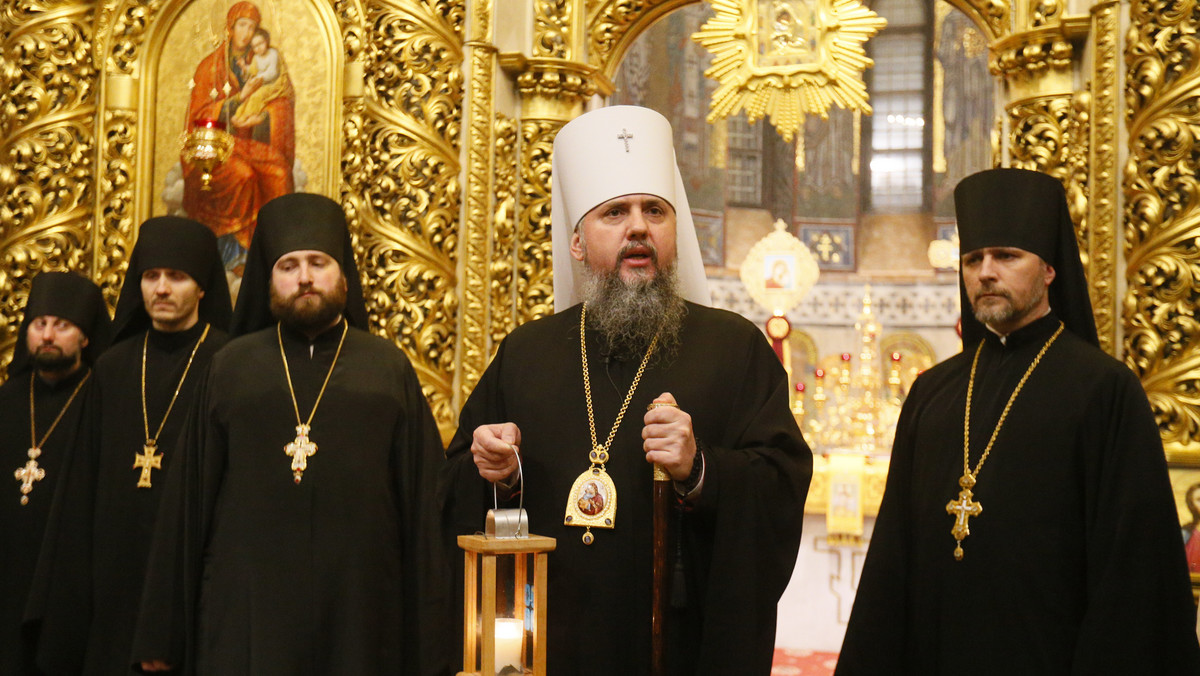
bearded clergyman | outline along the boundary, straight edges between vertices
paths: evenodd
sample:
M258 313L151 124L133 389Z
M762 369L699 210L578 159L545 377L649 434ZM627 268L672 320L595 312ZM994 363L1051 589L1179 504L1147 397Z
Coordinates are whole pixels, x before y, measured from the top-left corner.
M0 556L0 674L26 676L44 673L35 667L36 621L22 628L22 620L33 583L44 532L70 454L77 445L82 404L92 377L92 365L109 341L110 321L101 290L90 280L73 272L49 271L38 274L32 281L9 370L9 380L0 387L0 462L8 475L6 489L0 493L0 533L4 540L4 554Z
M1130 368L1100 350L1081 261L1063 187L1056 178L1034 171L1004 167L970 175L955 188L955 200L962 254L960 269L964 351L918 376L900 414L886 487L836 670L838 675L1041 674L1199 674L1200 651L1194 631L1195 613L1159 430L1142 386Z
M456 534L479 531L494 490L516 507L522 494L532 532L558 539L548 567L548 674L649 674L652 648L652 483L655 464L669 473L674 495L669 509L672 571L665 639L666 665L675 674L770 674L778 602L795 564L813 459L788 408L788 376L761 332L743 317L711 308L694 225L675 161L669 122L655 111L634 107L609 107L590 112L565 125L554 142L552 212L556 314L519 327L506 338L463 409L458 432L449 449L450 499Z

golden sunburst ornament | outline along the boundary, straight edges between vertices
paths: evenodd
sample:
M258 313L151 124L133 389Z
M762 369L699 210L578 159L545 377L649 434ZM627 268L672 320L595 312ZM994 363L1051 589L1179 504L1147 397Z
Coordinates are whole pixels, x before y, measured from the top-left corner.
M832 104L870 114L871 110L862 72L874 62L865 55L863 44L885 26L887 21L863 5L860 0L712 0L714 15L692 38L715 56L705 75L721 83L713 95L708 121L713 122L744 111L751 123L767 115L785 140L789 143L802 125L805 114L816 114L825 119Z

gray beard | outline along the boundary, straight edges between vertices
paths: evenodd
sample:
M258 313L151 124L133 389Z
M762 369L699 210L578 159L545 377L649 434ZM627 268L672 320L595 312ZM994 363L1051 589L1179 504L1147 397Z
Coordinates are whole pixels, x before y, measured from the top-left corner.
M1047 294L1047 290L1043 287L1035 291L1032 297L1028 298L1024 304L1018 304L1011 294L1005 294L1010 302L1008 306L999 308L982 308L978 310L972 308L975 319L986 326L993 327L998 324L1004 324L1029 313L1038 305Z
M686 313L686 304L679 294L676 269L673 263L649 280L638 279L628 283L622 280L617 269L600 273L595 272L585 266L581 296L588 306L587 324L599 332L610 355L639 358L643 355L657 334L658 340L656 355L669 360L678 348L682 323Z

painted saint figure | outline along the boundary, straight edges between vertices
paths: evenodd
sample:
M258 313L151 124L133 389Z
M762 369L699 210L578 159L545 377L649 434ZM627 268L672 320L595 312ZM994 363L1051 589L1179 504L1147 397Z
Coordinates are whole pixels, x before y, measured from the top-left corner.
M578 500L578 507L580 511L589 516L595 516L604 510L605 500L596 482L590 481L585 483L582 489L582 494Z
M259 9L252 2L241 1L231 6L226 17L226 39L196 67L188 110L188 121L219 120L234 138L234 146L230 157L214 170L210 190L201 190L200 171L184 164L184 191L183 204L188 216L205 224L218 236L226 266L233 267L249 246L259 208L271 199L294 191L292 168L295 158L294 112L295 101L294 90L278 50L271 46L269 35L259 35L262 19ZM262 53L253 52L254 41L259 42Z

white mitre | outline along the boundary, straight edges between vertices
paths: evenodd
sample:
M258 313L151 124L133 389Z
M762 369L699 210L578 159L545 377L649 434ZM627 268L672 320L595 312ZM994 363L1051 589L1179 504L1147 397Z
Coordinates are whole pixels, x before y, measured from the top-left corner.
M711 299L689 203L675 159L672 131L668 120L656 111L636 106L612 106L588 112L564 125L554 140L552 164L552 232L555 312L561 311L580 302L576 289L582 286L583 264L571 256L569 247L574 228L591 209L611 199L632 194L652 194L669 202L676 211L676 232L677 268L681 296L697 304L710 305Z

